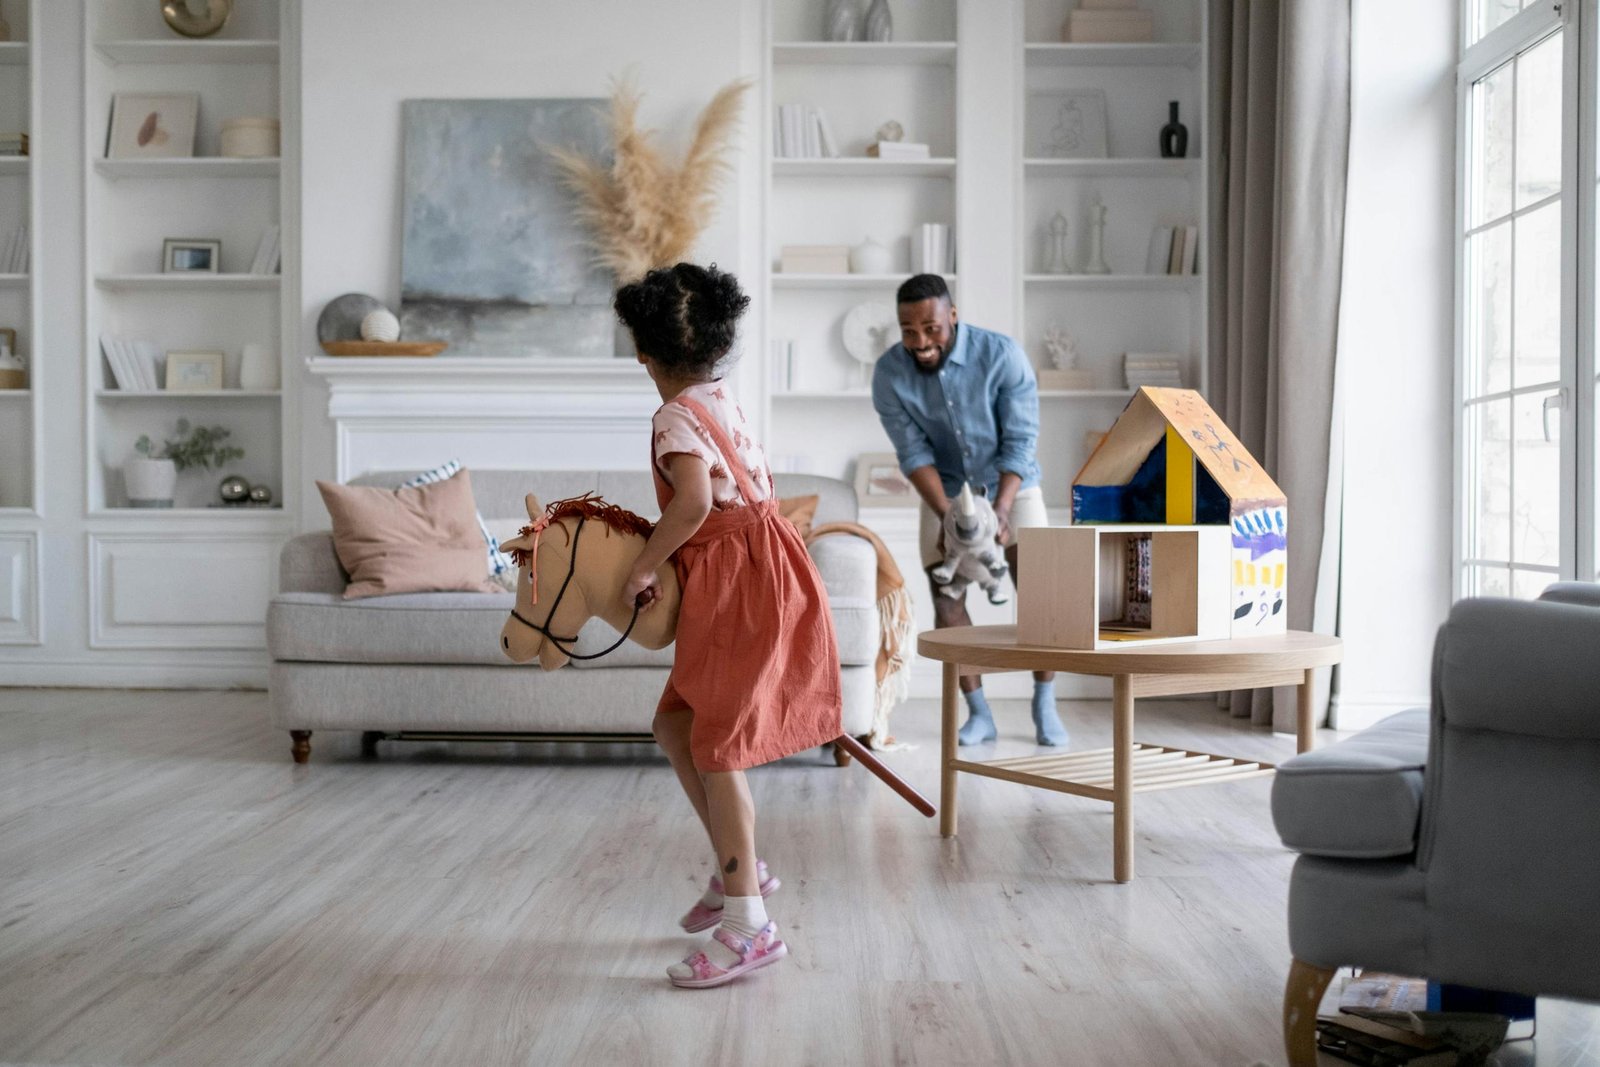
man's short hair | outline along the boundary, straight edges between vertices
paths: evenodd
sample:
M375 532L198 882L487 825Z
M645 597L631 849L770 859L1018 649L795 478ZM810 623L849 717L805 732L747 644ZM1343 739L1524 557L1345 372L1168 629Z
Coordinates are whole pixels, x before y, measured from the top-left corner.
M913 276L901 284L897 292L897 304L901 305L918 303L931 298L950 302L950 292L946 283L941 275L925 273Z

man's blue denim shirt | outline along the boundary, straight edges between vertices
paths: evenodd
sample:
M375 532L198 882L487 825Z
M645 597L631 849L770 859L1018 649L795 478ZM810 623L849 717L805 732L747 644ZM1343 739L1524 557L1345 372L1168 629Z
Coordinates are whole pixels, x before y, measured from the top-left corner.
M896 343L879 358L874 369L872 389L874 407L895 448L903 473L931 464L937 469L947 495L957 494L964 480L986 490L991 501L996 496L1002 471L1018 473L1024 489L1039 485L1040 470L1035 457L1039 425L1037 385L1033 368L1021 347L1006 335L958 322L955 343L943 369L937 374L923 373L903 344Z

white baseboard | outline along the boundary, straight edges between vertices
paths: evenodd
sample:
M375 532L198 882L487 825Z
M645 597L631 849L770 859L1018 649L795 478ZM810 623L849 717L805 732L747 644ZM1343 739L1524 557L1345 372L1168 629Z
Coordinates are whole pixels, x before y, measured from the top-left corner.
M1335 694L1330 706L1330 726L1342 732L1352 732L1362 730L1398 712L1420 707L1427 708L1430 704L1430 697L1426 694L1408 696L1403 694L1378 694L1371 696L1349 697Z
M268 674L267 663L220 665L169 663L142 664L62 661L24 662L7 660L0 663L0 673L5 687L128 688L172 689L266 689Z

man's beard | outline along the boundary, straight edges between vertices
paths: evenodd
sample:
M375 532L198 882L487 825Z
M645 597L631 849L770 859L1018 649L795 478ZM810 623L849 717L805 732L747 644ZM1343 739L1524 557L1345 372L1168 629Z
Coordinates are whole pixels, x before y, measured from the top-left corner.
M926 375L936 375L941 371L947 362L954 347L956 334L952 332L949 343L940 350L939 357L936 363L931 366L925 365L913 352L912 356L914 365L918 371Z

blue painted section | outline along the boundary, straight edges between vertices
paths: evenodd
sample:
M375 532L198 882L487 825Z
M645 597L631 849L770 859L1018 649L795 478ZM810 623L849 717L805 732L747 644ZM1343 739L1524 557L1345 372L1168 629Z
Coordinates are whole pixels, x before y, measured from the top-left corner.
M1073 515L1075 523L1102 524L1136 523L1141 524L1164 523L1166 518L1165 501L1165 442L1163 438L1152 450L1128 484L1120 486L1096 486L1074 485L1073 490Z
M1202 464L1197 463L1195 494L1196 523L1202 525L1227 525L1230 521L1231 501L1215 480Z

